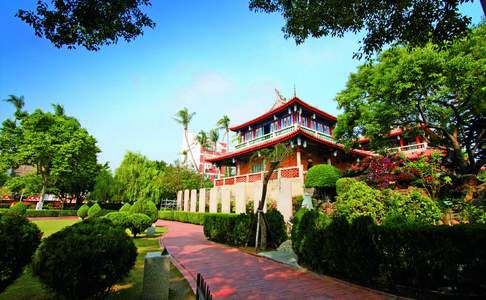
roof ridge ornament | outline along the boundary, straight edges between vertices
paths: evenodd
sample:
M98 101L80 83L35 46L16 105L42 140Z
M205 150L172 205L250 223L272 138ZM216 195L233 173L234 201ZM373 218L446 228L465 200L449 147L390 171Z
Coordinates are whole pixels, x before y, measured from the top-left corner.
M277 88L275 88L276 100L274 104L272 106L270 110L271 111L283 105L288 101Z

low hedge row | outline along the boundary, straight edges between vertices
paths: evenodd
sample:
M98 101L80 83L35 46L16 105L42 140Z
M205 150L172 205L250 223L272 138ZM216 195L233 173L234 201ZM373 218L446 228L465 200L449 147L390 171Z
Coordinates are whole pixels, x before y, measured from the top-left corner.
M166 211L159 211L158 215L160 220L161 219L166 220L177 221L186 223L190 223L194 224L203 225L204 219L204 215L208 215L208 213L191 212L179 211L168 210Z
M395 292L400 291L414 297L435 296L447 294L457 297L486 296L486 277L483 272L486 268L486 225L472 224L465 224L453 226L439 226L419 224L376 225L370 217L358 217L351 223L341 217L332 218L316 211L302 209L297 213L292 231L292 242L294 250L299 259L299 263L319 272L332 275L364 284L382 288Z
M73 216L77 216L77 210L72 210L50 209L37 210L33 209L27 209L26 214L23 216L28 217L52 217ZM102 209L101 213L100 214L101 216L105 215L111 211L109 210ZM0 209L0 213L4 213L8 211L8 209Z
M257 221L256 223L256 214L231 214L218 213L214 214L204 214L204 235L210 240L236 246L254 246ZM287 239L285 224L283 217L277 210L271 208L266 215L268 224L267 241L267 246L270 248L277 248L281 243Z

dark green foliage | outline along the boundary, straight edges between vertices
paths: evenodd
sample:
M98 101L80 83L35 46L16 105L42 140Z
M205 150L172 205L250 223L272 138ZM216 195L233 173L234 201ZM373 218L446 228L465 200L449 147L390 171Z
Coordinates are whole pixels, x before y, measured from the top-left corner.
M87 204L83 204L77 211L77 216L84 220L87 216L88 218L88 212L90 209L90 208Z
M24 204L20 202L16 203L16 204L9 208L9 214L14 214L20 216L25 216L27 210L27 206Z
M351 185L355 183L357 180L353 178L345 177L343 178L341 178L336 181L336 191L337 195L340 195L348 191Z
M143 199L137 201L131 206L129 211L131 214L136 213L141 213L147 215L150 219L152 223L156 221L158 218L158 213L157 209L155 205L152 201Z
M314 210L301 209L296 215L292 235L292 244L301 264L319 272L362 283L394 290L398 286L406 286L417 291L414 297L418 297L428 290L446 290L455 295L486 295L486 278L483 273L486 267L486 226L478 224L470 225L436 226L413 223L394 225L375 225L370 217L357 217L351 223L345 218L339 216L332 218Z
M125 212L111 212L107 214L104 217L110 220L115 226L118 226L125 229L128 228L129 228L130 223L129 222L129 213Z
M89 218L93 218L100 217L102 214L102 210L98 203L95 203L94 205L89 208L88 212L88 216Z
M286 37L292 37L298 45L310 37L343 37L347 32L364 34L359 53L354 54L360 59L363 55L369 58L385 46L392 44L404 44L413 46L422 45L431 40L440 45L444 45L456 38L462 37L469 31L468 27L472 19L460 13L460 5L467 1L414 0L401 2L386 1L291 1L281 0L250 0L250 9L270 13L281 13L286 22L282 29ZM486 12L483 4L483 12Z
M41 237L42 234L37 226L21 216L15 215L0 215L0 293L20 275L23 269L31 260L33 254L40 243Z
M71 210L51 209L38 210L32 209L27 209L27 211L25 215L25 217L51 217L70 216L74 216L78 215L76 210ZM7 213L9 209L0 209L0 213Z
M94 218L75 224L55 233L44 240L34 258L32 266L34 275L38 277L42 283L67 299L84 299L92 297L102 297L112 285L123 279L134 265L137 254L137 250L131 238L126 234L124 229L114 226L109 220L102 218Z
M131 207L131 204L127 203L125 203L119 210L119 212L129 212Z
M308 171L306 177L305 186L311 188L332 188L336 186L336 181L340 178L340 174L339 170L335 167L331 165L327 164L321 164L311 167Z
M159 211L158 216L159 214L159 219L175 221L194 224L203 225L204 221L204 217L207 213L192 212L176 211L168 210L166 211Z
M153 222L151 221L150 217L145 214L141 213L130 213L132 214L128 214L128 227L134 236L136 237L136 235L143 232L149 227L150 227Z
M256 229L256 214L236 214L214 213L212 214L204 214L204 233L207 238L213 241L236 246L254 246ZM265 213L268 224L267 241L267 246L271 248L276 248L284 241L287 239L285 223L281 214L277 211L273 209Z
M51 41L57 48L66 47L70 49L81 46L91 51L99 50L102 45L116 44L121 37L128 42L143 34L144 27L154 28L155 23L142 11L142 7L151 5L150 0L119 1L73 0L63 1L38 1L35 11L30 11L19 9L16 16L26 23L33 27L37 36L44 37Z

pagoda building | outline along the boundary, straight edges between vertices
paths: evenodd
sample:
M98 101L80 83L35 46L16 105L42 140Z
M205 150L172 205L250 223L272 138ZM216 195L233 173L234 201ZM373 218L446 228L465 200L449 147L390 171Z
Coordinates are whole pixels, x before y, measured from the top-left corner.
M293 196L302 194L304 176L308 169L317 164L331 164L342 170L348 168L355 162L374 153L362 149L353 149L345 152L344 146L335 142L333 138L333 130L336 125L337 118L303 101L297 97L286 100L277 93L277 100L269 111L251 120L239 125L231 127L230 130L237 134L238 142L232 151L212 157L207 160L219 168L226 167L232 168L234 172L225 177L214 181L216 187L233 185L241 183L255 183L262 180L265 172L269 167L269 162L253 158L258 157L258 151L272 146L279 143L286 143L295 149L294 153L280 164L280 168L273 174L271 179L282 179L292 181Z

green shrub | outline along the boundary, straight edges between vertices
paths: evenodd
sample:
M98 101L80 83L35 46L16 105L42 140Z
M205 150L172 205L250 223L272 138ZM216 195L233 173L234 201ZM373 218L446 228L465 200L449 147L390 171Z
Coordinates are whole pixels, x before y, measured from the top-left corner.
M413 191L409 194L405 195L395 192L386 189L383 193L386 206L386 213L383 220L384 224L412 223L435 224L440 220L442 214L437 202L422 194L417 191Z
M153 223L149 216L145 214L139 213L133 213L128 215L128 227L134 236L135 238L137 234L144 232Z
M375 225L370 217L362 216L354 218L351 223L345 217L337 215L332 218L315 210L300 209L295 217L292 232L292 244L300 264L318 272L365 284L386 287L392 290L397 287L407 287L418 294L408 295L417 298L424 298L424 290L453 292L456 298L472 295L486 296L486 279L484 272L486 265L486 225L475 224L471 225L467 224L452 226L438 226L415 223L384 225Z
M134 265L137 254L137 250L132 240L123 229L115 226L108 220L103 218L94 218L70 226L44 239L34 258L32 266L34 275L38 277L42 283L67 299L83 299L103 296L108 292L112 285L123 279Z
M25 216L26 217L50 217L71 216L77 216L77 211L75 210L50 209L37 210L33 209L32 209L27 209ZM0 213L4 213L8 214L8 209L0 209Z
M110 220L115 226L120 226L120 227L125 229L129 227L129 213L127 212L111 212L107 214L104 217Z
M302 206L303 198L303 196L301 195L297 196L292 197L292 205L293 213L297 212Z
M356 179L348 177L343 177L345 178L341 178L336 181L336 191L337 195L340 195L348 191L351 185L358 181Z
M20 202L17 203L13 205L13 206L9 208L9 214L14 214L20 216L25 216L27 211L27 206L24 204Z
M235 246L254 246L256 229L256 214L240 214L210 213L204 215L204 235L210 240ZM277 248L281 243L287 239L285 224L282 215L277 211L271 208L266 215L268 224L267 241L267 246L270 248Z
M129 211L131 214L136 213L141 213L147 215L150 219L153 224L158 218L158 211L155 204L152 201L148 200L142 199L137 201L131 206L131 207Z
M187 223L197 224L202 225L204 221L204 215L208 213L191 212L179 211L174 211L169 210L169 211L158 211L159 219L175 221Z
M89 208L88 213L88 217L90 218L94 218L102 216L102 210L99 204L97 203L94 204L94 205Z
M131 207L132 206L128 203L125 203L119 210L119 212L129 212Z
M346 218L350 221L361 216L369 216L379 223L385 214L385 207L383 195L380 191L370 187L363 182L358 181L351 184L346 192L343 193L336 198L336 213Z
M33 254L40 243L41 237L41 232L37 226L21 216L15 215L0 215L0 293L20 275L23 269L31 260Z
M339 169L331 165L327 164L320 164L314 166L309 169L306 175L305 186L309 188L334 188L336 184L336 181L340 178L340 174Z
M88 217L88 212L90 209L90 208L87 204L83 204L77 211L77 216L84 220L84 219Z

